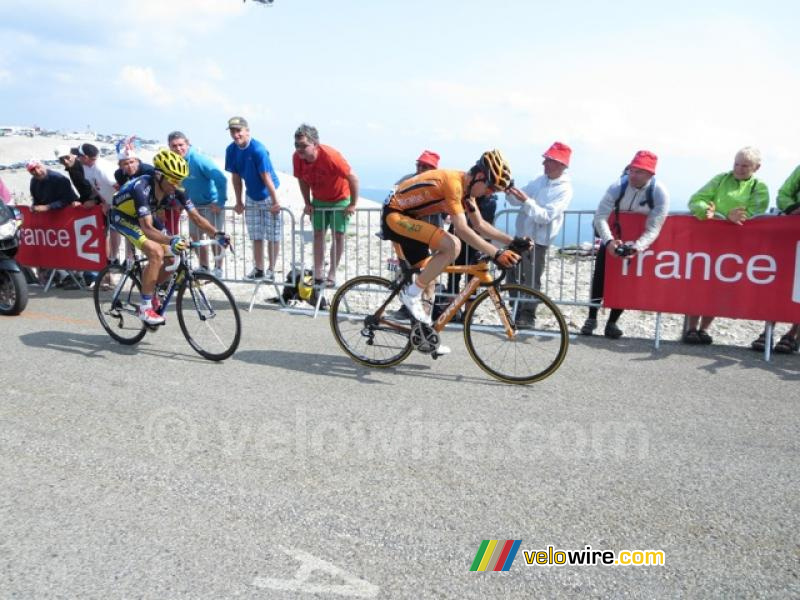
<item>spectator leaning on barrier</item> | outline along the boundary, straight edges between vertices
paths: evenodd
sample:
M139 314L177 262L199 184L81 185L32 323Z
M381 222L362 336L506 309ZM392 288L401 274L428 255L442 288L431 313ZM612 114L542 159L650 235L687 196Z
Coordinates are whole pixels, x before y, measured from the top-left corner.
M658 236L668 213L669 207L669 194L663 183L655 177L658 156L649 151L640 149L635 155L622 177L608 188L597 209L594 218L594 226L602 241L596 260L591 289L591 302L600 304L604 295L604 272L608 255L612 255L614 260L629 260L648 248ZM613 233L608 222L610 215L622 211L647 215L644 232L634 242L625 242L619 223L615 223ZM616 340L624 334L616 324L624 310L612 307L603 335ZM581 335L592 335L597 326L598 308L593 306L589 311L589 315L580 331Z
M77 198L69 179L60 173L46 168L42 163L36 160L32 160L27 163L26 168L32 177L30 183L30 191L32 202L31 211L36 212L43 212L60 209L73 203Z
M689 209L700 221L721 217L738 226L743 225L746 220L756 215L765 213L769 203L769 193L766 185L754 177L761 165L761 153L753 147L744 147L735 154L734 170L717 175L713 178L689 199ZM706 331L713 321L715 316L687 316L687 328L683 336L683 341L688 344L712 344L712 338Z
M77 147L76 151L78 160L83 167L85 178L92 187L96 201L102 206L103 212L107 213L112 201L113 196L116 190L116 183L114 177L114 166L105 159L99 156L99 149L91 143L84 143ZM110 230L108 238L108 258L113 262L119 262L119 250L121 238L119 233L115 230Z
M298 178L305 205L304 214L311 215L314 232L314 278L317 285L324 284L328 287L336 287L336 272L344 247L344 234L350 217L355 212L358 196L358 178L342 155L332 147L320 144L318 131L315 127L302 123L295 132L294 137L293 174ZM328 228L333 230L333 241L330 254L329 270L325 280L322 279L325 250L325 235Z
M777 197L777 206L780 212L786 215L791 214L796 215L800 214L800 166L798 166L780 188ZM787 354L797 352L800 347L798 336L800 332L800 324L795 323L780 339L774 347L774 352ZM751 348L758 351L764 351L766 342L766 332L764 332L751 344Z
M88 181L84 173L83 165L78 161L77 152L77 148L71 148L67 146L55 148L54 152L58 161L65 169L74 187L78 194L78 200L73 202L73 206L82 206L87 209L93 207L99 202L92 186Z
M85 178L94 191L95 197L98 201L104 205L104 212L107 212L116 189L115 190L114 168L112 164L105 159L99 156L99 149L91 143L84 143L77 147L76 151L77 157L83 168Z
M200 214L218 230L225 230L225 217L224 208L227 201L227 179L225 174L210 157L203 154L193 147L184 133L177 131L173 131L168 136L168 142L170 149L182 156L187 162L189 166L189 176L184 180L183 185L186 195L194 204ZM201 270L209 270L208 248L204 246L197 249ZM190 236L195 239L199 239L204 234L195 224L190 222ZM219 278L223 276L221 259L217 259L213 268L213 274ZM214 254L221 254L221 249L214 248Z
M532 251L523 253L518 267L510 272L512 282L530 286L537 290L541 290L541 279L549 246L563 226L564 212L573 198L573 190L570 178L565 173L571 159L571 147L556 140L543 155L543 174L520 189L514 188L509 189L505 196L509 205L521 207L516 220L516 236L529 237L535 242ZM522 325L536 316L531 312L522 314L517 318Z
M39 160L32 160L27 163L26 168L32 177L30 183L30 192L32 200L31 212L45 212L61 209L77 201L77 197L68 178L58 172L48 169ZM65 289L75 289L79 287L75 281L68 279L66 271L58 271L56 285ZM39 268L40 283L44 283L50 272Z
M225 170L231 173L236 200L235 210L239 215L244 211L248 235L252 242L255 267L244 277L249 280L274 281L274 272L277 262L282 234L282 220L277 192L280 183L270 159L269 153L261 142L251 137L248 122L242 117L236 116L228 120L228 129L233 142L226 148ZM269 269L264 272L264 253L263 242L267 239ZM246 205L242 200L243 180L245 189Z

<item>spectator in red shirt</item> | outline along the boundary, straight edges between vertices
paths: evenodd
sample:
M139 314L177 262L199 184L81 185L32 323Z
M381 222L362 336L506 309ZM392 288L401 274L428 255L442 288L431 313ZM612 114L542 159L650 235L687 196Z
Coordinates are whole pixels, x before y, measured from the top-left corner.
M343 156L332 147L320 144L318 132L315 127L302 123L295 132L295 152L293 156L293 166L294 176L298 178L305 205L304 213L311 216L314 233L314 276L316 285L324 283L327 287L335 287L336 283L335 275L344 247L344 235L350 216L354 214L358 197L358 179ZM322 279L325 250L325 235L328 228L333 230L333 243L331 248L329 269L325 280Z

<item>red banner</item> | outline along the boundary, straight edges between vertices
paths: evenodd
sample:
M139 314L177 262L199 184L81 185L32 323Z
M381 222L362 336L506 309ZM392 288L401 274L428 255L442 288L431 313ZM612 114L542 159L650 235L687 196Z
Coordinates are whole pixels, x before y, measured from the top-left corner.
M20 235L20 247L16 257L20 264L33 267L96 271L106 266L105 217L100 207L86 209L79 207L67 207L57 210L33 213L28 207L19 207L23 217L23 223Z
M701 221L691 216L672 216L667 218L658 238L648 250L627 261L609 253L606 261L604 306L695 315L720 316L744 319L800 323L800 216L759 217L746 222L741 226L722 220ZM622 240L635 240L644 229L645 217L641 215L621 214Z

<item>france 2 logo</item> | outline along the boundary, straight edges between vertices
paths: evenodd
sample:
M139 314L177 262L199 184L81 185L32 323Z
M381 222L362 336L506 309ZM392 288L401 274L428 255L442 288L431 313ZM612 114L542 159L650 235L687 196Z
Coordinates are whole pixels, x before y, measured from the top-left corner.
M77 254L80 258L94 262L100 262L100 244L103 239L102 230L99 217L93 215L75 220L73 224L76 243Z

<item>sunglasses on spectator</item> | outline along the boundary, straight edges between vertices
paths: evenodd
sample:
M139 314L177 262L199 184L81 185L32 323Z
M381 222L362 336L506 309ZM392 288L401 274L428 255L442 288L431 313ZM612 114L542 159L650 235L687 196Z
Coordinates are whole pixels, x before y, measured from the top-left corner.
M307 143L303 143L295 142L294 145L295 148L302 151L311 146L311 144Z

